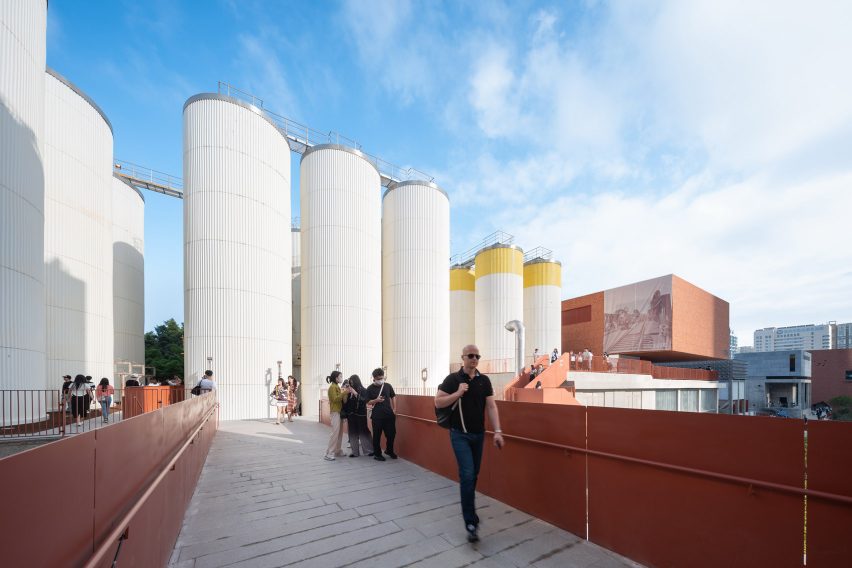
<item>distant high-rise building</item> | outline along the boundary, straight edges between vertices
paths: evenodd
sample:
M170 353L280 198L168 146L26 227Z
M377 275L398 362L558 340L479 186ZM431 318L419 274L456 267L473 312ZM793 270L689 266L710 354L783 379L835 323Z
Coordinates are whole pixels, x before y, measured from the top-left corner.
M835 349L852 349L852 323L836 324L837 333L836 336L836 342Z
M756 349L752 346L741 346L739 347L738 348L738 354L747 353L754 353Z
M737 352L738 354L738 338L734 335L732 330L730 330L730 340L729 355L729 359L732 359Z
M824 349L832 349L836 347L837 325L834 321L826 324L816 325L812 324L783 327L769 327L754 332L754 352L765 352L795 350Z

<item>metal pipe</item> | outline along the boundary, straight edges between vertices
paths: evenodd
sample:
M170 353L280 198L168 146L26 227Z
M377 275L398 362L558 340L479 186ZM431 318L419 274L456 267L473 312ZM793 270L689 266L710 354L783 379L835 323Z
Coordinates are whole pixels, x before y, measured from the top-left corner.
M524 369L524 343L525 339L524 324L519 320L511 320L505 324L505 329L515 332L516 344L516 364L515 366L517 375L522 374Z

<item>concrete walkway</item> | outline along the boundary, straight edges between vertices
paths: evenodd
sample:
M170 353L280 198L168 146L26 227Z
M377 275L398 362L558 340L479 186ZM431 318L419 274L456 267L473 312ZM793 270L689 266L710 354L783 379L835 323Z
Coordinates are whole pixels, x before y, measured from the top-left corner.
M311 567L363 566L373 568L406 566L547 567L635 567L639 565L490 498L477 495L481 542L468 544L461 519L457 484L401 459L379 462L367 457L339 458L331 463L322 459L330 429L313 421L299 420L279 427L267 421L221 422L172 556L170 567L189 568L232 566L247 567L273 567L291 565Z

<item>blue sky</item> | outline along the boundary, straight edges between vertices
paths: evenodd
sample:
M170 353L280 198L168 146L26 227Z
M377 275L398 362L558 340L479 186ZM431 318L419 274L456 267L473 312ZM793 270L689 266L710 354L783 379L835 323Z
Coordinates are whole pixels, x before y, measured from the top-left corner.
M852 52L852 4L840 2L565 2L388 2L138 1L51 2L48 17L48 64L88 93L108 114L115 131L115 157L182 176L182 104L194 93L216 91L218 81L227 81L262 98L265 107L322 131L334 130L360 142L365 150L396 164L429 172L451 197L453 252L463 251L497 228L515 235L521 247L548 246L563 263L564 298L673 272L730 302L732 327L746 346L754 329L767 326L852 320L852 248L848 230L852 206L852 82L847 55ZM169 317L183 320L182 201L149 193L146 197L146 330ZM298 158L293 156L294 209L298 207Z

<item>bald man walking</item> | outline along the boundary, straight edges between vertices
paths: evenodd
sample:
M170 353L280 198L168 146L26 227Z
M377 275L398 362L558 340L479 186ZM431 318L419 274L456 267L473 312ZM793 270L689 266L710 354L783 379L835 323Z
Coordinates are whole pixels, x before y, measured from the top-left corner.
M489 421L494 430L494 443L497 448L502 448L504 443L500 426L499 416L490 379L485 375L480 373L477 368L481 356L476 345L468 345L463 348L462 357L462 367L458 372L448 375L438 389L435 399L435 408L446 408L459 401L451 416L450 439L459 470L461 506L468 542L479 541L478 532L479 519L475 506L475 490L482 457L485 431L484 418L487 409Z

